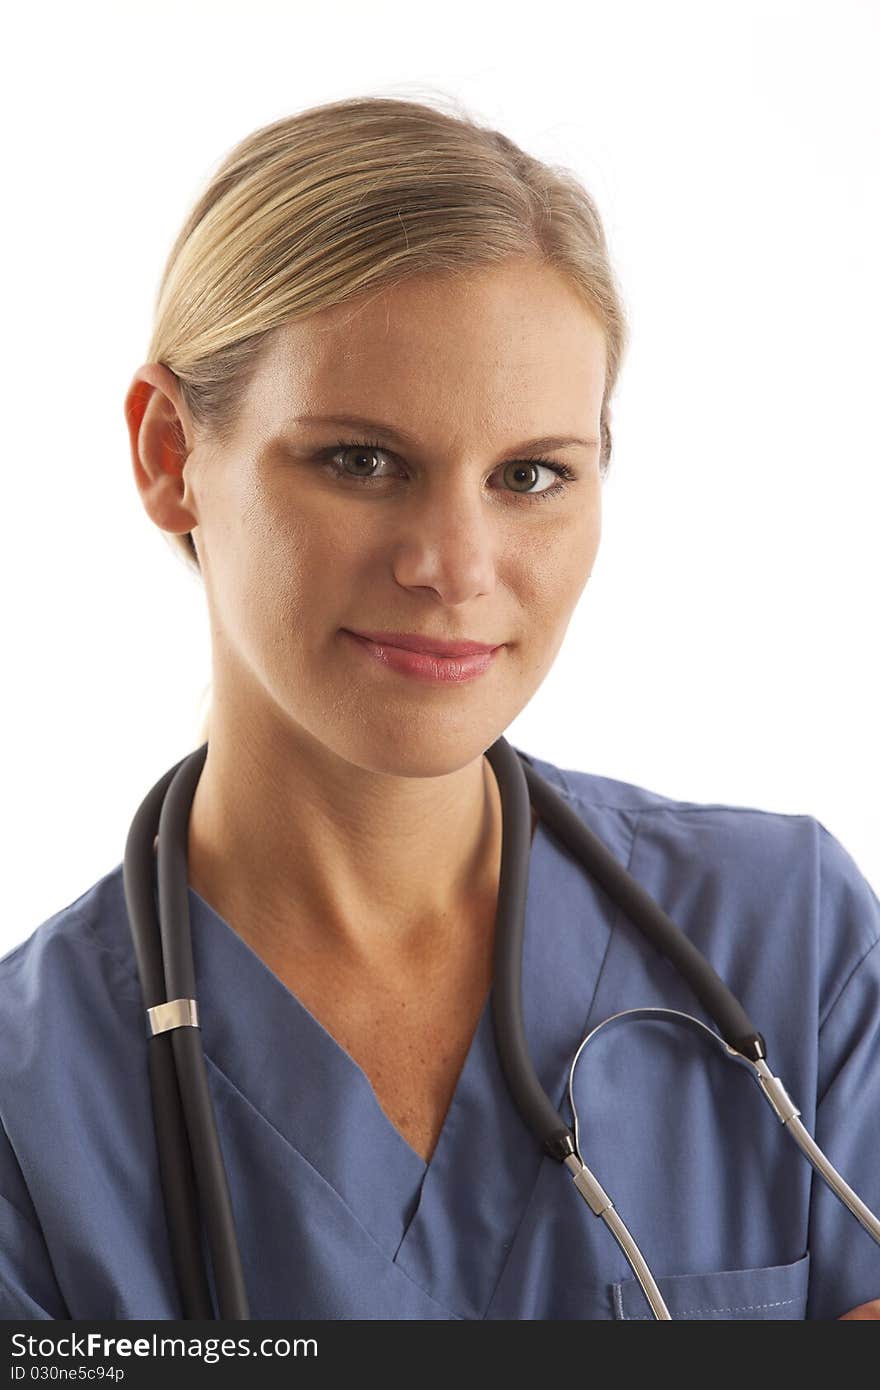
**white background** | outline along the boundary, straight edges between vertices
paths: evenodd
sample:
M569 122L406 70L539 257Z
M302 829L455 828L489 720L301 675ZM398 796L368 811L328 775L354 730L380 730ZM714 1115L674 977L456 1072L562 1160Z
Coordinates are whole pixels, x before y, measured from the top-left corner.
M352 95L453 96L534 154L575 170L599 203L630 318L632 339L613 409L614 450L599 558L550 677L505 735L517 746L562 765L634 782L674 797L815 815L843 842L874 886L880 884L878 691L880 218L878 194L880 11L878 3L574 3L553 5L367 3L86 3L15 8L2 95L5 157L4 280L4 891L0 953L121 862L130 819L150 785L195 744L210 667L207 619L201 592L143 512L133 480L122 402L135 368L144 360L161 266L191 201L227 151L253 128L308 106Z

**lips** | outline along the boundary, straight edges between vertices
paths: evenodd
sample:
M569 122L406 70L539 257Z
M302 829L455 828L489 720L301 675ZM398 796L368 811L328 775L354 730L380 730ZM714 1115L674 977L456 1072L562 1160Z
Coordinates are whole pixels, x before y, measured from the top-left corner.
M427 651L397 645L386 638L378 640L381 634L369 635L342 628L342 635L346 636L372 660L386 670L434 684L447 685L459 685L477 678L491 668L504 644L494 647L478 643L470 643L478 650L463 654L460 650L464 642L446 643L458 649L454 654L441 653L434 649L439 639L425 638L415 634L392 634L396 640L416 641L432 644Z
M421 653L430 654L446 657L458 657L484 655L490 653L503 643L484 643L472 640L462 639L451 640L421 634L386 631L358 630L351 629L353 634L383 645Z

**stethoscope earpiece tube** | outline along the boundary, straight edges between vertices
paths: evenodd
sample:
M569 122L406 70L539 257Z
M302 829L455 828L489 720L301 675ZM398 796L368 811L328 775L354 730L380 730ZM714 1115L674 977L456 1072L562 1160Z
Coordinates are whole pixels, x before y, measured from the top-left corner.
M503 819L498 921L496 931L493 1019L503 1068L526 1120L549 1154L562 1162L575 1148L573 1136L539 1082L526 1047L522 1011L522 965L525 901L530 859L530 804L559 841L575 856L654 945L672 961L712 1017L729 1045L753 1061L766 1055L765 1043L741 1004L699 950L626 870L566 801L502 736L485 753L496 775L505 812Z
M573 1135L541 1085L527 1050L522 1009L522 966L525 913L531 846L531 820L528 787L520 756L502 735L485 753L497 779L503 807L501 860L494 954L494 977L492 989L492 1014L497 1047L503 1071L525 1120L550 1155L562 1162L574 1149Z
M149 1039L147 1055L160 1176L171 1253L184 1319L212 1320L214 1313L205 1269L192 1158L187 1136L170 1033L158 1033ZM165 793L183 759L166 772L145 797L132 822L126 842L123 867L124 892L145 1009L166 1001L161 941L154 896L154 843Z
M181 1026L170 1029L186 1126L195 1169L199 1176L198 1194L210 1251L220 1319L251 1319L227 1177L211 1102L200 1027ZM195 1000L195 976L189 915L188 852L188 823L194 795L207 755L207 741L181 762L165 794L159 820L158 867L161 943L165 967L165 1000Z

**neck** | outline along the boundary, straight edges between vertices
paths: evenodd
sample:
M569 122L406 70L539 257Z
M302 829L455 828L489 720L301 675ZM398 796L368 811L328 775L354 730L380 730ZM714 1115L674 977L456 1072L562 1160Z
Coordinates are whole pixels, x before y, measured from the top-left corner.
M214 710L207 755L191 810L188 843L190 885L263 957L276 963L318 951L355 964L386 960L417 965L457 947L481 924L487 931L494 927L500 866L502 816L499 787L484 755L451 774L428 777L395 776L353 766L304 734L261 734L259 723L236 720L234 729Z

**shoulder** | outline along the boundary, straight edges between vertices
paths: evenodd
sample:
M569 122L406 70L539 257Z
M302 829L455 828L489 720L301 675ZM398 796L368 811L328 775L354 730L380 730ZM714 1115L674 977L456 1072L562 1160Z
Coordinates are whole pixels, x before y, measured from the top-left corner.
M708 938L736 925L740 936L763 937L776 948L778 961L794 946L812 956L818 1020L823 1023L854 970L871 955L870 963L877 963L880 953L872 949L880 940L880 899L847 849L815 816L719 802L700 802L677 798L629 782L555 764L523 749L536 771L554 785L598 835L607 835L609 847L622 846L631 872L689 935Z
M554 785L566 798L591 806L633 814L657 813L661 825L666 818L671 823L698 825L702 821L709 825L735 824L740 831L763 830L769 833L802 833L807 826L817 827L820 833L829 839L833 839L815 817L807 813L781 812L756 806L722 802L703 802L679 798L634 783L579 769L563 767L541 758L529 750L519 749L539 773Z
M94 1106L94 1095L135 1094L143 1057L136 1043L147 1035L135 957L125 906L121 863L71 902L50 916L0 959L0 1113L32 1191L48 1178L53 1166L40 1156L39 1145L45 1142L44 1117L51 1116L54 1136L63 1147L66 1126L72 1133ZM81 1135L72 1141L80 1152L85 1142Z
M128 950L125 930L127 919L124 896L122 863L119 863L77 897L33 928L29 934L0 957L0 982L16 979L23 984L37 970L64 969L76 960L99 962L112 974L115 966L126 981L131 980L132 959Z
M17 1080L23 1083L40 1057L49 1049L57 1056L65 1054L64 1038L75 1023L79 1037L85 1033L97 1037L106 1026L108 1010L129 1020L140 998L135 959L129 937L122 879L121 863L76 898L42 922L0 958L0 1070L6 1088Z
M5 1266L0 1256L0 1307L15 1306L19 1316L67 1316L64 1299L93 1298L95 1289L105 1288L108 1308L120 1297L119 1254L131 1239L143 1240L150 1221L154 1172L146 1025L125 903L121 864L41 923L0 959L0 1249L3 1245L4 1221L13 1243ZM120 1171L130 1179L120 1189ZM81 1201L66 1200L75 1191Z

